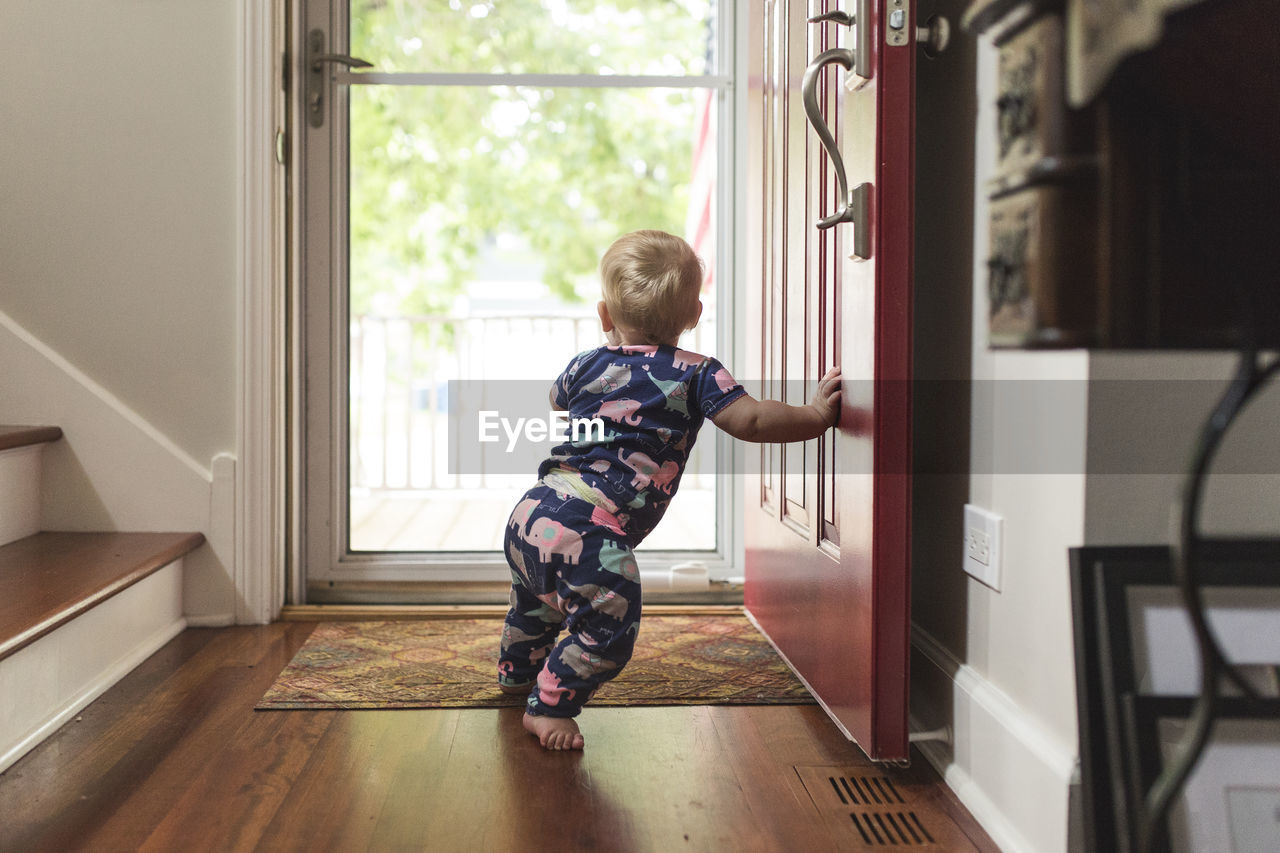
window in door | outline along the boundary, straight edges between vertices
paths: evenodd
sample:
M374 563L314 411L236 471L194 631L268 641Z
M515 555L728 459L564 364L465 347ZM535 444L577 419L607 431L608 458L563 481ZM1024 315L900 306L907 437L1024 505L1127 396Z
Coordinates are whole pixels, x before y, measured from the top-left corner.
M506 0L474 3L445 0L308 0L297 37L302 60L297 104L306 121L298 183L306 355L303 525L307 581L313 587L382 580L475 580L507 577L499 553L505 516L535 475L459 464L447 428L462 402L457 389L519 382L549 384L575 353L603 343L595 313L598 257L617 235L639 228L659 228L686 236L707 262L703 320L681 345L720 356L727 331L719 326L730 246L719 228L729 207L727 146L717 129L731 125L731 11L712 0ZM725 479L717 476L717 442L700 441L666 521L643 546L656 560L710 559L725 551ZM320 82L307 91L308 68L318 66Z

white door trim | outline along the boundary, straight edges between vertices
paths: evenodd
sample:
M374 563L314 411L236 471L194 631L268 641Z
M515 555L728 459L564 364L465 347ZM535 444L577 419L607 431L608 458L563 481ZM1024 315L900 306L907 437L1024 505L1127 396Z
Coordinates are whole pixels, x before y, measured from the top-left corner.
M282 1L241 0L238 7L236 68L238 77L239 113L237 259L238 392L234 580L237 594L236 619L237 623L266 623L277 617L282 605L285 579L284 445L285 405L285 348L286 344L283 207L283 167L276 159L276 134L283 126L283 100L280 87L284 7Z

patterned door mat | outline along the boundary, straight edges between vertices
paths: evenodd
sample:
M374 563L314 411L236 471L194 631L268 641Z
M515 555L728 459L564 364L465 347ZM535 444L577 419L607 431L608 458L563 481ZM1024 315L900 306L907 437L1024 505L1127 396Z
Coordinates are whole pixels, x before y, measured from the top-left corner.
M256 707L261 710L304 709L490 708L523 705L523 698L504 695L496 686L496 670L502 621L492 619L320 623ZM813 698L754 626L743 616L654 616L643 619L633 658L621 674L598 691L591 705L737 705L812 704Z

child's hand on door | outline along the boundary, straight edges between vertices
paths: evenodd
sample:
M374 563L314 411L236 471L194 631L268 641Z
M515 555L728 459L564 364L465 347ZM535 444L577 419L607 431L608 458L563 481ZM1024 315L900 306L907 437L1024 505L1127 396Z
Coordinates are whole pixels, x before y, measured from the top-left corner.
M840 414L841 390L842 382L841 369L837 366L829 369L819 381L818 386L810 403L822 416L828 426L833 426L838 423Z

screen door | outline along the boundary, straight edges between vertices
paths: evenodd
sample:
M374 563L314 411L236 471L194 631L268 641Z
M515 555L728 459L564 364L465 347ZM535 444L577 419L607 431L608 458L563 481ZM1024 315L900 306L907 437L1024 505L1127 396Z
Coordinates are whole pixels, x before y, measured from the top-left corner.
M686 237L707 263L703 320L681 345L707 354L724 355L728 330L721 327L730 245L719 224L727 220L729 156L719 128L731 125L732 5L703 0L584 3L567 0L508 0L480 3L439 0L308 0L296 25L293 82L300 154L295 173L302 302L301 536L307 600L369 599L426 600L442 581L464 597L466 586L509 579L500 551L505 518L521 493L534 483L535 469L467 462L457 451L457 431L471 401L548 387L574 354L603 343L596 314L598 258L617 235L640 228L660 228ZM728 533L724 447L706 437L699 445L666 520L643 546L652 565L694 559L724 565Z

